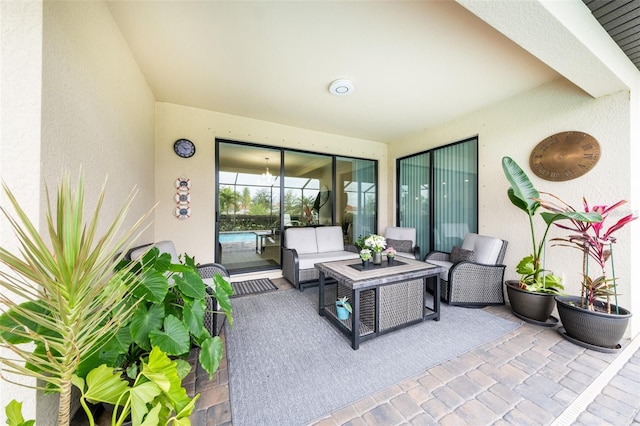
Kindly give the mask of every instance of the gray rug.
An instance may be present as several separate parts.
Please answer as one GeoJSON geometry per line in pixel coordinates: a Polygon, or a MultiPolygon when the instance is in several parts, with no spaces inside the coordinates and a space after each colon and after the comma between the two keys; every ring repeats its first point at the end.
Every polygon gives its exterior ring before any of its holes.
{"type": "Polygon", "coordinates": [[[226,327],[226,337],[232,418],[234,426],[257,425],[304,425],[345,406],[497,338],[518,328],[520,324],[501,319],[480,309],[469,309],[443,306],[440,322],[429,321],[395,331],[362,343],[357,351],[352,350],[347,338],[317,313],[317,287],[302,292],[295,290],[282,290],[262,295],[239,298],[233,301],[234,328],[226,327]]]}
{"type": "Polygon", "coordinates": [[[234,292],[234,293],[231,297],[233,298],[246,295],[260,293],[277,290],[277,286],[268,278],[251,280],[239,282],[235,282],[231,283],[231,286],[234,292]]]}

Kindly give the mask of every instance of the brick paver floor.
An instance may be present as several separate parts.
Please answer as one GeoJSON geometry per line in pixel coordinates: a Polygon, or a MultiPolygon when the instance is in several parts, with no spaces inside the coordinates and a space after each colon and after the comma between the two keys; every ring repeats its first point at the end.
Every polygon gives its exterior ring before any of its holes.
{"type": "MultiPolygon", "coordinates": [[[[410,379],[406,380],[318,419],[312,424],[316,426],[351,425],[552,425],[600,375],[620,353],[603,353],[583,348],[566,340],[554,329],[524,323],[517,330],[430,369],[410,379]]],[[[590,425],[623,425],[640,424],[640,351],[636,351],[582,412],[569,424],[590,425]]],[[[188,389],[201,394],[192,419],[193,425],[232,425],[232,409],[230,401],[226,357],[212,381],[199,369],[187,383],[188,389]]],[[[507,306],[484,308],[490,312],[506,319],[519,322],[507,306]]]]}

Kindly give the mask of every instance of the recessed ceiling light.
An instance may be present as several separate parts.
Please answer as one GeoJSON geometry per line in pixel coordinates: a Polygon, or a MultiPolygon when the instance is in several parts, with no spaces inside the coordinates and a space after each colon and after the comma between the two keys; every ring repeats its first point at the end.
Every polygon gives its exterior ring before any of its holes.
{"type": "Polygon", "coordinates": [[[352,93],[355,89],[352,81],[348,79],[337,79],[330,84],[329,88],[329,92],[334,95],[339,96],[344,96],[352,93]]]}

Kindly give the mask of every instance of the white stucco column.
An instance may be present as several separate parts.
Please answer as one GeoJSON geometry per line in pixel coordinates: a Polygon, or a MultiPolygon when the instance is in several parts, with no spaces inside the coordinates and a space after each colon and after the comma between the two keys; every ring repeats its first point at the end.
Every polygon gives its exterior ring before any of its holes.
{"type": "MultiPolygon", "coordinates": [[[[0,5],[0,177],[11,189],[34,223],[40,223],[40,192],[41,102],[43,16],[43,5],[41,1],[1,0],[0,5]]],[[[13,399],[23,402],[23,413],[26,419],[36,419],[36,390],[15,385],[0,379],[0,424],[6,424],[5,406],[13,399]]],[[[13,252],[18,250],[17,242],[6,220],[0,217],[0,246],[13,252]]],[[[17,382],[33,385],[35,381],[16,376],[17,382]]],[[[6,196],[0,194],[0,205],[7,207],[6,196]]]]}

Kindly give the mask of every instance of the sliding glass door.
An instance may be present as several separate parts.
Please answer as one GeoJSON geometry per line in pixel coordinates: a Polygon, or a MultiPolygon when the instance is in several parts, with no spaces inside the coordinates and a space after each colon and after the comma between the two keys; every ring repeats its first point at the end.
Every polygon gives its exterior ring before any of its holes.
{"type": "Polygon", "coordinates": [[[217,179],[216,204],[216,225],[217,261],[227,267],[232,274],[276,268],[280,268],[282,235],[288,227],[341,225],[345,243],[351,243],[359,236],[376,231],[377,199],[377,161],[358,159],[222,140],[216,140],[216,160],[217,179]]]}
{"type": "Polygon", "coordinates": [[[420,247],[422,255],[434,250],[450,252],[452,247],[461,244],[465,234],[469,232],[477,232],[478,227],[477,216],[478,203],[477,158],[477,137],[461,142],[399,159],[397,163],[398,186],[397,191],[399,199],[397,215],[399,226],[415,227],[417,231],[417,243],[420,247]]]}

